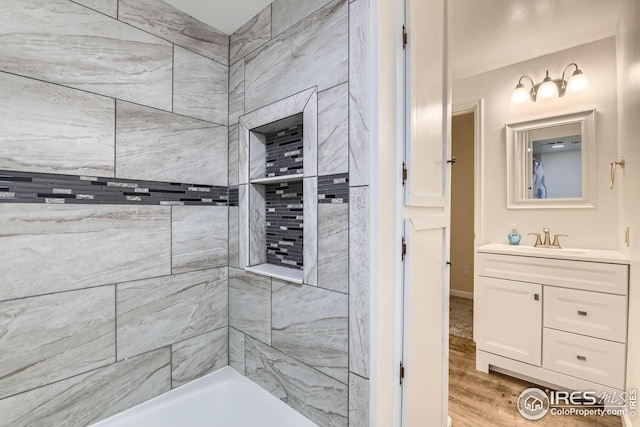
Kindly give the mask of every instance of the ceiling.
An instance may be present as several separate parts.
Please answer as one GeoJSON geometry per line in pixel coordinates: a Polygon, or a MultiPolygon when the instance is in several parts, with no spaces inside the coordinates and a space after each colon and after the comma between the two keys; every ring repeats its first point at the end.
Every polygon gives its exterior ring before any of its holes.
{"type": "MultiPolygon", "coordinates": [[[[615,34],[621,8],[621,0],[450,0],[452,39],[451,63],[454,81],[519,62],[611,36],[615,34]]],[[[273,0],[164,0],[172,5],[227,34],[231,34],[243,24],[269,4],[273,0]]]]}
{"type": "Polygon", "coordinates": [[[229,35],[233,33],[237,29],[274,0],[163,0],[166,2],[205,23],[229,35]]]}
{"type": "Polygon", "coordinates": [[[611,36],[615,34],[621,8],[621,0],[450,0],[452,43],[451,56],[453,79],[457,80],[519,62],[611,36]]]}

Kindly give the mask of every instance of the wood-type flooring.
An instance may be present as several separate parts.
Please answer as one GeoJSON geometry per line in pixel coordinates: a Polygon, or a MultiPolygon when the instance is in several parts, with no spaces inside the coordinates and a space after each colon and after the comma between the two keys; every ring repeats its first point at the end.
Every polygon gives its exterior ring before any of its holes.
{"type": "Polygon", "coordinates": [[[612,416],[592,416],[586,417],[574,415],[570,416],[553,415],[549,413],[539,421],[529,421],[522,417],[517,410],[516,404],[519,394],[527,388],[539,386],[522,380],[498,373],[485,374],[475,369],[475,342],[450,335],[449,372],[449,414],[453,421],[453,427],[518,427],[522,426],[535,427],[617,427],[622,426],[621,418],[612,416]]]}

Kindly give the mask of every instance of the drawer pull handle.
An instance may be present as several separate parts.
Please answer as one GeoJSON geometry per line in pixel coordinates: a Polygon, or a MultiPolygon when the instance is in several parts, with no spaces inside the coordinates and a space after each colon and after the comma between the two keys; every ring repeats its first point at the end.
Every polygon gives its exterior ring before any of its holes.
{"type": "Polygon", "coordinates": [[[534,295],[534,299],[535,301],[539,301],[540,297],[538,293],[535,293],[534,295]]]}
{"type": "Polygon", "coordinates": [[[577,355],[577,359],[581,361],[585,361],[588,359],[584,356],[577,355]]]}
{"type": "Polygon", "coordinates": [[[585,311],[578,311],[578,315],[583,316],[587,316],[587,312],[585,311]]]}

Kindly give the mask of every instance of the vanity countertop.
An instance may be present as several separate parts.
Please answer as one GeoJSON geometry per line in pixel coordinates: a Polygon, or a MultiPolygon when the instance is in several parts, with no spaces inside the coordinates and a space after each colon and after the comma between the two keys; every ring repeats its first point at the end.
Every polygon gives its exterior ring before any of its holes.
{"type": "Polygon", "coordinates": [[[477,248],[477,252],[519,256],[528,256],[542,258],[549,258],[570,260],[596,262],[620,264],[630,264],[630,260],[619,251],[606,250],[571,248],[554,249],[548,248],[536,248],[532,246],[525,246],[494,243],[490,243],[477,248]]]}

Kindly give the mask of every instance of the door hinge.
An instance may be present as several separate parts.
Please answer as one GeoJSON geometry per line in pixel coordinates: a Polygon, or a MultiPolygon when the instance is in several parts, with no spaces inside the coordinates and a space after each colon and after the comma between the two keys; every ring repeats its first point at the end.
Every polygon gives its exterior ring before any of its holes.
{"type": "Polygon", "coordinates": [[[402,31],[403,49],[406,49],[406,47],[408,43],[408,35],[406,29],[406,25],[403,25],[402,31]]]}
{"type": "Polygon", "coordinates": [[[399,379],[399,383],[402,387],[405,374],[405,370],[404,366],[402,362],[400,362],[399,379]]]}
{"type": "Polygon", "coordinates": [[[406,255],[407,251],[407,247],[406,242],[404,237],[403,236],[401,246],[402,244],[401,251],[402,262],[404,262],[406,255]]]}
{"type": "Polygon", "coordinates": [[[406,164],[407,163],[403,162],[402,167],[402,185],[404,186],[407,180],[407,171],[406,164]]]}

